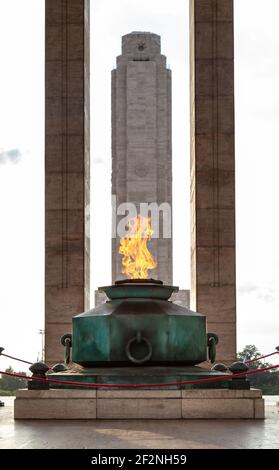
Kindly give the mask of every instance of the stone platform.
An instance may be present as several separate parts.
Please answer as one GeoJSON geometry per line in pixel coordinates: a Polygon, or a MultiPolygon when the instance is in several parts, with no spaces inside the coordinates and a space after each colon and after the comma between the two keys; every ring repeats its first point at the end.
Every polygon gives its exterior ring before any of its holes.
{"type": "Polygon", "coordinates": [[[105,420],[112,419],[119,419],[123,420],[136,419],[140,420],[147,419],[169,420],[186,419],[244,419],[259,420],[265,418],[264,403],[261,390],[254,389],[250,390],[207,389],[171,390],[109,390],[105,389],[91,390],[71,389],[29,390],[25,389],[17,391],[14,409],[14,419],[87,419],[101,419],[105,420]]]}

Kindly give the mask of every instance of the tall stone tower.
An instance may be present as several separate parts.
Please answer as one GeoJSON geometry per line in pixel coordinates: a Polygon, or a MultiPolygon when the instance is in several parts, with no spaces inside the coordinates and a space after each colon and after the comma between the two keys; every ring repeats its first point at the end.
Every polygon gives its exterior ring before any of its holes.
{"type": "MultiPolygon", "coordinates": [[[[116,207],[125,202],[134,203],[138,208],[140,203],[167,203],[172,206],[172,157],[171,104],[171,72],[166,66],[166,57],[161,54],[160,36],[147,32],[133,32],[122,37],[122,53],[117,59],[117,67],[112,72],[112,194],[116,196],[116,207]]],[[[159,238],[151,240],[149,247],[158,264],[157,268],[149,272],[153,278],[161,279],[166,284],[172,284],[172,238],[162,238],[162,211],[160,217],[160,229],[159,238]]],[[[122,256],[118,254],[119,246],[119,237],[112,238],[112,281],[123,278],[121,271],[121,262],[122,256]]]]}

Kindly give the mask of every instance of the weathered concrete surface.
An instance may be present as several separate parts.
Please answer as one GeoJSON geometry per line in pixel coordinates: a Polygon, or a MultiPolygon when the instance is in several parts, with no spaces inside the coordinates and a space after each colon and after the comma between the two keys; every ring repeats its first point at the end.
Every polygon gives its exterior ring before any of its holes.
{"type": "Polygon", "coordinates": [[[89,307],[89,138],[89,0],[46,0],[45,10],[46,16],[45,69],[46,83],[45,132],[45,303],[46,361],[52,363],[62,361],[63,349],[60,343],[60,335],[71,331],[71,321],[74,314],[81,313],[89,307]]]}
{"type": "Polygon", "coordinates": [[[218,333],[220,340],[217,350],[217,360],[229,364],[235,359],[236,351],[236,292],[235,269],[235,177],[234,120],[234,46],[233,23],[233,0],[190,0],[191,88],[190,104],[191,108],[191,256],[192,263],[191,309],[207,315],[208,331],[218,333]]]}
{"type": "MultiPolygon", "coordinates": [[[[126,448],[137,449],[193,448],[206,449],[215,448],[220,449],[224,448],[243,449],[278,448],[279,407],[267,401],[266,410],[267,419],[263,421],[237,420],[220,420],[216,421],[208,420],[174,420],[170,421],[138,420],[90,421],[86,420],[80,421],[13,421],[13,398],[1,398],[6,404],[5,408],[0,408],[0,448],[5,449],[9,448],[36,449],[56,448],[61,449],[93,449],[104,448],[122,449],[126,448]]],[[[279,403],[279,397],[271,399],[279,403]]]]}

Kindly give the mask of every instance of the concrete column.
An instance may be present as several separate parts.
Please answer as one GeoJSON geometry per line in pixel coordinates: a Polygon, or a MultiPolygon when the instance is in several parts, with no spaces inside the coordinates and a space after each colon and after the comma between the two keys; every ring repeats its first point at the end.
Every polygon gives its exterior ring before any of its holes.
{"type": "Polygon", "coordinates": [[[190,0],[191,44],[191,196],[192,221],[191,226],[192,241],[191,245],[192,269],[191,306],[199,312],[207,315],[208,323],[208,330],[218,334],[220,340],[217,357],[218,361],[230,362],[235,358],[236,350],[236,291],[235,268],[235,161],[234,138],[234,48],[233,25],[233,0],[190,0]]]}
{"type": "Polygon", "coordinates": [[[60,343],[61,335],[71,331],[71,320],[73,315],[86,310],[89,306],[89,95],[89,0],[46,0],[45,7],[46,19],[45,68],[46,80],[45,136],[45,333],[46,361],[51,364],[63,359],[63,348],[60,343]]]}

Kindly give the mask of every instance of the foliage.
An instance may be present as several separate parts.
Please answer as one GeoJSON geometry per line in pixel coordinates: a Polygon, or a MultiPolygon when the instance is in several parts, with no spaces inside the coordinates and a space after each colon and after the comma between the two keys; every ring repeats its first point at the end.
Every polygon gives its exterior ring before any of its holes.
{"type": "MultiPolygon", "coordinates": [[[[0,387],[1,391],[14,391],[21,388],[26,388],[27,386],[27,381],[18,378],[5,375],[2,375],[2,377],[0,380],[0,387]]],[[[9,368],[4,371],[10,373],[14,373],[16,372],[10,366],[9,368]]],[[[24,372],[17,372],[22,375],[26,375],[26,373],[24,372]]]]}
{"type": "MultiPolygon", "coordinates": [[[[255,359],[262,356],[262,355],[255,345],[248,345],[242,350],[244,351],[239,352],[237,358],[240,361],[249,361],[253,359],[255,359]]],[[[261,361],[263,360],[259,360],[249,364],[249,369],[254,369],[266,367],[270,366],[271,364],[261,361]]]]}
{"type": "Polygon", "coordinates": [[[0,397],[2,397],[15,396],[16,392],[15,390],[6,390],[0,389],[0,397]]]}
{"type": "MultiPolygon", "coordinates": [[[[279,371],[273,370],[261,373],[249,375],[249,380],[252,387],[257,387],[262,388],[264,393],[271,394],[279,394],[279,371]]],[[[258,358],[262,355],[255,345],[247,345],[240,353],[239,351],[237,358],[241,361],[248,361],[252,359],[258,358]]],[[[249,369],[254,369],[267,367],[271,365],[270,363],[258,360],[249,364],[249,369]]]]}
{"type": "Polygon", "coordinates": [[[277,385],[261,385],[261,388],[263,392],[263,395],[279,395],[279,380],[277,385]]]}

